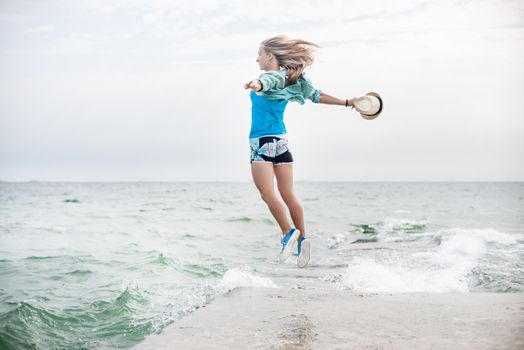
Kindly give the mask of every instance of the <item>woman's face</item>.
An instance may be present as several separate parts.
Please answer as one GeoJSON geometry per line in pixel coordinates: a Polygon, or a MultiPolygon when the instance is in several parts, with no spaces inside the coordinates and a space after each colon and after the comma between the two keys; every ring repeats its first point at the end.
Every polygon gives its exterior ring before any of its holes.
{"type": "Polygon", "coordinates": [[[274,58],[271,54],[269,54],[264,50],[262,46],[261,45],[258,51],[258,57],[256,61],[259,63],[259,66],[261,70],[266,70],[269,65],[271,59],[274,58]]]}

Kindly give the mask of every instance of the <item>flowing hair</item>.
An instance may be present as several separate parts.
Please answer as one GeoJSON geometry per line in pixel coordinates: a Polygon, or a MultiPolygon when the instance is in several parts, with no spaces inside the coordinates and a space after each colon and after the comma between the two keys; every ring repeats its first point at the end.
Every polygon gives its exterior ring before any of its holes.
{"type": "Polygon", "coordinates": [[[288,79],[289,85],[294,84],[299,78],[305,68],[312,65],[314,61],[313,52],[314,47],[321,47],[314,43],[300,39],[291,39],[283,35],[279,35],[266,39],[260,43],[266,53],[272,53],[276,58],[280,66],[286,68],[288,72],[288,79]]]}

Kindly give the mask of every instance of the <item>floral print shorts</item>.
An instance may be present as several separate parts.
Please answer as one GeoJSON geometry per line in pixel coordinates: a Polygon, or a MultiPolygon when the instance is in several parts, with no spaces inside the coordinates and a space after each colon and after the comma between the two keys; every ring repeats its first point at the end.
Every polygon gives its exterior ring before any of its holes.
{"type": "Polygon", "coordinates": [[[257,162],[269,162],[275,164],[293,163],[293,158],[289,149],[287,137],[284,133],[283,135],[265,136],[258,138],[251,138],[250,141],[251,154],[250,159],[250,163],[257,162]]]}

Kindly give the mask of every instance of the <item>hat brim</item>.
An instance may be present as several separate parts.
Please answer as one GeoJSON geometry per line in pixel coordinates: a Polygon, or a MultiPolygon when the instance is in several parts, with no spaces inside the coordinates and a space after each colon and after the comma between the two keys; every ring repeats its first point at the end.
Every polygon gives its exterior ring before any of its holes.
{"type": "Polygon", "coordinates": [[[360,113],[363,118],[369,120],[375,119],[375,118],[379,116],[383,109],[383,102],[379,94],[375,92],[369,92],[365,95],[373,96],[376,97],[379,101],[380,106],[377,112],[371,115],[362,113],[363,112],[360,113]]]}

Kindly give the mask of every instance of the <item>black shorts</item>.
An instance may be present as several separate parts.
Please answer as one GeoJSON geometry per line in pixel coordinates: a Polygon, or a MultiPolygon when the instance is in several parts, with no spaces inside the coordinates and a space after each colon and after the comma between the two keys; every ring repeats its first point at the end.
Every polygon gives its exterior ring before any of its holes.
{"type": "Polygon", "coordinates": [[[251,154],[250,159],[250,163],[268,163],[278,164],[293,163],[293,158],[289,149],[287,137],[285,134],[282,135],[263,136],[258,138],[251,138],[250,141],[251,154]]]}

